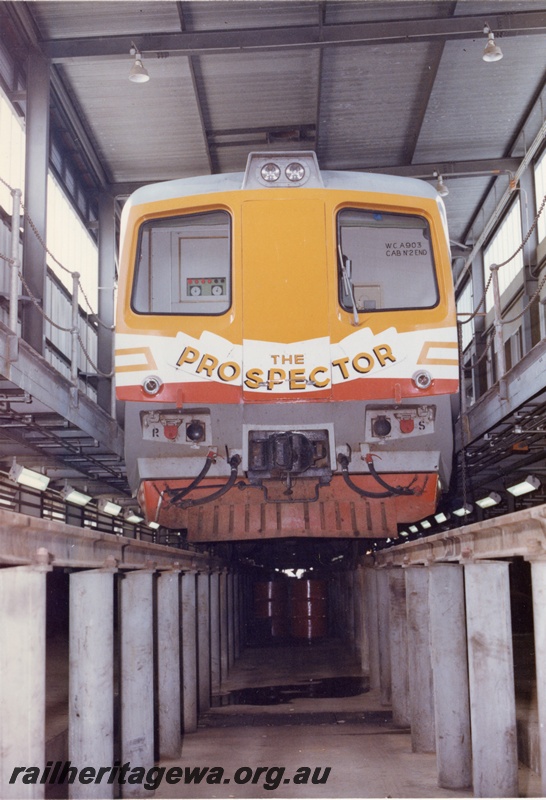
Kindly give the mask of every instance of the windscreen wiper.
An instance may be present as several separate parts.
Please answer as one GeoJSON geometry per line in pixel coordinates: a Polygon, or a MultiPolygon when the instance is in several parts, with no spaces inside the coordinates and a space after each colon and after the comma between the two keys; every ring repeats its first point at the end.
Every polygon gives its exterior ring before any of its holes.
{"type": "Polygon", "coordinates": [[[341,273],[342,275],[343,287],[345,295],[349,297],[352,303],[353,317],[352,325],[359,326],[360,322],[354,295],[354,288],[351,277],[351,263],[350,259],[346,258],[342,252],[341,246],[339,244],[338,249],[341,273]]]}

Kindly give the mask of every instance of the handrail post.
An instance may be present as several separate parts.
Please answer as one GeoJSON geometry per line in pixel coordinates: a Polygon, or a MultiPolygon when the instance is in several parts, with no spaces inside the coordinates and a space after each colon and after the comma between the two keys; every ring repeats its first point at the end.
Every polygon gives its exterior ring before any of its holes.
{"type": "Polygon", "coordinates": [[[507,386],[505,377],[506,373],[506,360],[505,356],[500,295],[498,275],[498,265],[492,264],[490,268],[492,279],[493,294],[494,314],[494,331],[495,347],[497,359],[497,378],[499,385],[499,394],[501,400],[507,400],[507,386]]]}
{"type": "Polygon", "coordinates": [[[22,193],[20,189],[12,189],[11,249],[10,280],[9,305],[9,328],[15,335],[10,337],[9,356],[9,361],[15,361],[18,356],[18,311],[19,289],[19,276],[21,267],[20,252],[20,214],[22,193]]]}

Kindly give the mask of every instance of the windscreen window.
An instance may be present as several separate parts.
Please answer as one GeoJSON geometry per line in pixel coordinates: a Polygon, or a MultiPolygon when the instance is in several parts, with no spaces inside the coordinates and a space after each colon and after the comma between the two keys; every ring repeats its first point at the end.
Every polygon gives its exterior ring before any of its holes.
{"type": "Polygon", "coordinates": [[[396,310],[433,307],[439,302],[429,227],[426,220],[418,216],[348,208],[339,212],[337,228],[339,283],[340,305],[349,311],[368,312],[386,310],[396,310]]]}
{"type": "Polygon", "coordinates": [[[145,314],[214,315],[225,313],[231,305],[231,233],[230,216],[226,211],[216,210],[200,213],[154,220],[144,223],[140,229],[132,304],[134,311],[145,314]]]}

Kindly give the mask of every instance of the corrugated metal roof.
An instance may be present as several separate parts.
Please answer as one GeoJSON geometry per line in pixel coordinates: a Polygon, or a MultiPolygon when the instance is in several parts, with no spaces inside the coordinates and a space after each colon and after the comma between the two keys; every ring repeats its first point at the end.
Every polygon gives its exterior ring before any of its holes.
{"type": "Polygon", "coordinates": [[[487,174],[499,160],[524,151],[542,122],[535,111],[523,137],[518,133],[544,88],[544,56],[546,40],[546,0],[325,0],[232,0],[133,2],[65,2],[25,3],[39,34],[39,43],[50,56],[88,130],[92,144],[113,184],[123,184],[243,169],[250,149],[316,149],[321,168],[410,170],[430,178],[437,164],[449,164],[446,206],[453,238],[465,239],[492,179],[481,174],[450,180],[450,172],[473,172],[465,165],[479,162],[487,174]],[[132,61],[128,51],[133,40],[142,53],[151,81],[135,86],[127,80],[132,61]],[[486,64],[481,58],[486,39],[482,27],[490,23],[505,54],[502,61],[486,64]]]}

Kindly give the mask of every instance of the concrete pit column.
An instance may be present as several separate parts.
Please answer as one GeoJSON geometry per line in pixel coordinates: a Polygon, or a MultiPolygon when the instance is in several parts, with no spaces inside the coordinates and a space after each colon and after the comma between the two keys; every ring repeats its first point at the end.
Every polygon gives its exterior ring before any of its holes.
{"type": "Polygon", "coordinates": [[[413,752],[435,753],[435,727],[433,682],[430,641],[429,573],[427,567],[413,566],[405,569],[406,579],[406,593],[408,632],[409,702],[412,746],[413,752]]]}
{"type": "Polygon", "coordinates": [[[377,570],[371,567],[365,567],[363,570],[363,578],[364,600],[366,612],[365,616],[367,627],[367,634],[369,645],[369,677],[371,689],[378,689],[380,685],[379,644],[378,612],[377,589],[377,570]]]}
{"type": "Polygon", "coordinates": [[[240,591],[240,576],[237,572],[234,577],[233,605],[234,627],[234,658],[239,659],[241,651],[240,640],[240,620],[241,614],[240,591]]]}
{"type": "Polygon", "coordinates": [[[3,800],[23,800],[27,798],[44,798],[44,784],[22,784],[21,775],[15,776],[15,782],[10,784],[14,769],[22,766],[44,768],[45,764],[45,630],[46,590],[47,554],[44,550],[40,555],[41,564],[36,566],[6,567],[0,571],[0,673],[2,677],[0,681],[0,781],[3,800]]]}
{"type": "Polygon", "coordinates": [[[464,585],[464,573],[461,564],[434,564],[429,569],[429,594],[431,649],[433,674],[438,783],[440,787],[451,789],[465,789],[472,785],[472,764],[469,697],[464,585]]]}
{"type": "Polygon", "coordinates": [[[539,730],[540,766],[542,796],[546,797],[546,561],[533,560],[531,566],[534,626],[536,674],[539,730]]]}
{"type": "Polygon", "coordinates": [[[475,797],[518,797],[518,769],[514,680],[509,585],[509,564],[505,562],[483,561],[464,565],[466,599],[471,723],[472,735],[473,789],[475,797]]]}
{"type": "Polygon", "coordinates": [[[380,685],[381,705],[390,705],[392,696],[391,665],[389,619],[389,570],[385,569],[377,570],[377,610],[379,651],[380,685]]]}
{"type": "Polygon", "coordinates": [[[210,576],[210,658],[211,680],[211,695],[219,694],[221,685],[221,658],[220,635],[220,572],[213,572],[210,576]]]}
{"type": "Polygon", "coordinates": [[[348,630],[348,638],[351,649],[356,655],[357,649],[356,613],[355,600],[355,574],[354,570],[351,570],[346,573],[346,583],[348,630]]]}
{"type": "Polygon", "coordinates": [[[182,610],[181,616],[182,620],[182,664],[183,686],[183,730],[185,734],[197,731],[198,713],[197,705],[198,701],[197,676],[197,617],[196,572],[187,572],[182,575],[182,590],[181,594],[182,610]]]}
{"type": "Polygon", "coordinates": [[[392,711],[394,724],[403,727],[410,726],[409,693],[408,644],[405,570],[401,568],[390,569],[389,580],[389,618],[390,640],[392,695],[392,711]]]}
{"type": "Polygon", "coordinates": [[[161,572],[157,582],[157,643],[159,750],[159,759],[175,759],[179,757],[181,746],[181,695],[180,672],[181,668],[180,639],[180,568],[161,572]]]}
{"type": "Polygon", "coordinates": [[[208,572],[200,572],[197,576],[197,624],[198,646],[198,706],[200,714],[210,708],[211,686],[211,637],[210,614],[210,580],[208,572]]]}
{"type": "MultiPolygon", "coordinates": [[[[101,569],[71,573],[69,599],[69,685],[68,756],[71,763],[78,766],[108,766],[114,763],[114,576],[118,570],[113,566],[101,569]]],[[[69,798],[114,798],[114,785],[102,781],[98,783],[81,784],[77,781],[68,785],[69,798]]]]}
{"type": "Polygon", "coordinates": [[[229,634],[228,611],[228,590],[227,592],[228,577],[227,572],[223,571],[220,574],[219,595],[220,617],[220,679],[223,683],[227,678],[229,671],[229,658],[228,641],[229,634]]]}
{"type": "Polygon", "coordinates": [[[235,631],[234,602],[234,575],[232,571],[227,574],[227,605],[228,627],[228,669],[231,670],[235,657],[234,649],[235,643],[235,631]]]}
{"type": "Polygon", "coordinates": [[[362,670],[364,674],[369,675],[370,669],[370,650],[366,618],[368,613],[365,597],[365,572],[364,568],[359,566],[356,571],[356,601],[358,633],[358,655],[362,670]]]}
{"type": "MultiPolygon", "coordinates": [[[[147,770],[154,765],[154,718],[153,599],[153,570],[138,570],[124,575],[120,585],[121,679],[121,763],[129,762],[134,766],[143,767],[147,770]]],[[[122,797],[144,797],[148,794],[140,784],[126,784],[121,785],[122,797]]]]}

